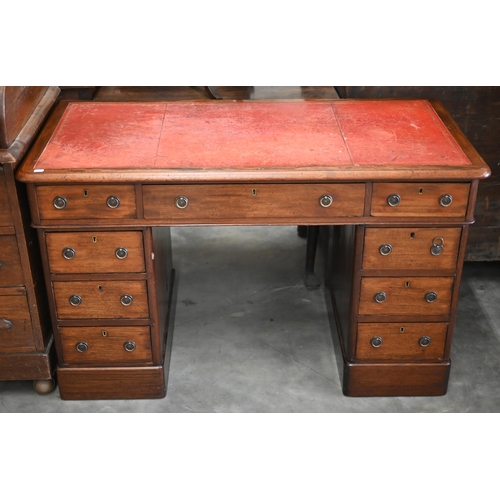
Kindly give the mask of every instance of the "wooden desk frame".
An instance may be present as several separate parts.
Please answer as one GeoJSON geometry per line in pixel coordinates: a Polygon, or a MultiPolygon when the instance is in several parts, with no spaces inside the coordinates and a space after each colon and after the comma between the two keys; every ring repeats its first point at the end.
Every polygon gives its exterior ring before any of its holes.
{"type": "MultiPolygon", "coordinates": [[[[38,229],[59,365],[58,374],[61,397],[65,399],[155,398],[165,396],[171,337],[172,303],[174,286],[169,233],[169,226],[202,225],[299,225],[329,226],[327,276],[338,332],[336,351],[343,364],[343,392],[350,396],[442,395],[446,392],[451,363],[450,354],[468,227],[472,224],[478,181],[488,176],[490,170],[440,104],[432,101],[433,108],[470,161],[469,165],[449,166],[390,167],[382,165],[369,168],[353,165],[340,168],[192,169],[74,169],[37,171],[36,165],[69,103],[60,103],[19,171],[18,180],[27,183],[33,225],[38,229]],[[72,271],[54,271],[55,256],[61,253],[46,238],[55,234],[84,236],[106,234],[142,233],[144,268],[138,272],[106,273],[94,271],[90,262],[72,271]],[[433,246],[440,243],[440,232],[454,228],[457,234],[450,266],[444,268],[425,251],[421,264],[396,263],[392,269],[365,266],[367,230],[397,230],[414,235],[425,234],[433,246]],[[108,288],[110,283],[146,283],[149,314],[141,316],[105,318],[99,316],[71,317],[73,311],[60,297],[68,282],[94,287],[108,288]],[[101,361],[72,362],[75,353],[69,354],[68,344],[77,340],[72,333],[79,328],[94,336],[99,328],[126,327],[150,327],[150,358],[124,362],[122,354],[104,364],[101,346],[101,361]],[[437,294],[449,304],[442,307],[442,299],[408,304],[402,298],[400,314],[373,311],[371,297],[375,279],[391,289],[400,285],[419,293],[442,284],[437,294]],[[395,326],[413,339],[410,347],[401,347],[397,338],[393,350],[376,359],[372,353],[377,351],[375,336],[371,340],[374,351],[369,351],[359,340],[367,328],[379,332],[383,325],[395,326]],[[414,208],[405,212],[386,212],[385,200],[397,187],[414,208]],[[118,210],[90,212],[88,207],[116,195],[123,200],[117,217],[118,210]],[[53,197],[60,195],[73,204],[68,219],[52,207],[53,197]],[[333,192],[334,203],[328,208],[309,201],[333,192]],[[452,193],[453,203],[449,207],[439,206],[436,199],[444,193],[452,193]],[[191,200],[189,210],[173,207],[181,195],[191,200]],[[427,331],[433,332],[432,350],[424,346],[427,331]],[[222,202],[227,199],[236,200],[229,211],[222,202]],[[198,198],[204,204],[198,213],[196,209],[198,198]],[[368,352],[367,358],[360,359],[361,352],[368,352]],[[291,201],[291,191],[298,194],[291,201]],[[422,210],[432,210],[422,217],[422,210]],[[80,203],[81,193],[87,198],[80,203]],[[435,351],[436,341],[441,347],[435,351]]],[[[448,238],[443,243],[448,256],[450,245],[448,238]]],[[[390,340],[398,336],[390,331],[387,336],[390,340]]]]}

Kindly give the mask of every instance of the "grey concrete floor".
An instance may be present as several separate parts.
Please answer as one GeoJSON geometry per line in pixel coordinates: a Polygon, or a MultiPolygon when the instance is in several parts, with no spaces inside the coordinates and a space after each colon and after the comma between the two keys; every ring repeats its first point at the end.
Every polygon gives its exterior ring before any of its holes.
{"type": "MultiPolygon", "coordinates": [[[[58,389],[48,395],[37,395],[28,381],[0,382],[0,412],[36,413],[135,412],[256,413],[383,412],[400,413],[435,412],[499,412],[500,406],[500,263],[465,263],[452,354],[452,365],[448,393],[443,397],[349,398],[342,394],[325,302],[323,285],[319,290],[309,291],[302,285],[306,241],[297,236],[297,227],[209,227],[172,229],[175,268],[178,276],[177,306],[167,393],[166,399],[153,400],[61,401],[58,389]]],[[[318,254],[317,273],[322,275],[322,261],[318,254]]]]}

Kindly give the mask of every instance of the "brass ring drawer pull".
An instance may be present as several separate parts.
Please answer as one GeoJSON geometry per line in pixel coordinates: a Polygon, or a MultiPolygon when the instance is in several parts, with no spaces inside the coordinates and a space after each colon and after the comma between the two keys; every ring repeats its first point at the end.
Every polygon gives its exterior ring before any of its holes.
{"type": "Polygon", "coordinates": [[[393,207],[399,205],[401,199],[400,195],[396,194],[392,194],[388,196],[387,201],[388,205],[393,207]]]}
{"type": "Polygon", "coordinates": [[[66,259],[69,260],[73,259],[76,255],[76,251],[73,248],[69,247],[65,247],[62,252],[62,256],[66,259]]]}
{"type": "Polygon", "coordinates": [[[430,252],[433,256],[437,256],[441,255],[444,249],[444,239],[440,237],[436,237],[433,241],[430,251],[430,252]]]}
{"type": "Polygon", "coordinates": [[[135,350],[136,349],[136,345],[135,342],[131,341],[128,341],[124,343],[124,348],[127,352],[131,352],[135,350]]]}
{"type": "Polygon", "coordinates": [[[384,244],[379,247],[379,251],[382,256],[386,256],[390,254],[392,251],[392,246],[389,244],[384,244]]]}
{"type": "Polygon", "coordinates": [[[423,347],[427,347],[431,342],[431,338],[427,336],[424,336],[419,339],[419,345],[423,347]]]}
{"type": "Polygon", "coordinates": [[[386,299],[387,297],[385,292],[378,292],[374,295],[373,299],[374,297],[375,302],[379,303],[383,303],[386,299]]]}
{"type": "Polygon", "coordinates": [[[174,202],[176,207],[180,209],[184,209],[188,207],[189,202],[188,198],[184,196],[178,196],[175,200],[174,202]]]}
{"type": "Polygon", "coordinates": [[[7,329],[7,330],[11,328],[12,326],[12,322],[9,320],[5,318],[4,319],[0,319],[0,329],[7,329]]]}
{"type": "Polygon", "coordinates": [[[128,255],[128,251],[127,249],[123,247],[120,247],[115,250],[115,256],[119,259],[121,260],[126,258],[128,255]]]}
{"type": "Polygon", "coordinates": [[[76,349],[77,351],[82,353],[87,351],[89,347],[87,343],[82,341],[83,342],[78,342],[76,345],[76,349]]]}
{"type": "Polygon", "coordinates": [[[448,194],[444,194],[440,196],[439,200],[439,204],[444,207],[447,207],[451,205],[453,200],[453,199],[452,195],[448,194]]]}
{"type": "Polygon", "coordinates": [[[320,206],[326,208],[332,205],[333,201],[333,197],[331,195],[325,194],[321,196],[318,201],[319,201],[320,206]]]}
{"type": "Polygon", "coordinates": [[[438,296],[436,292],[432,291],[425,293],[425,300],[429,303],[435,302],[437,300],[438,296]]]}
{"type": "Polygon", "coordinates": [[[120,200],[118,197],[114,196],[109,196],[106,201],[106,203],[109,208],[114,209],[118,208],[120,205],[120,200]]]}
{"type": "Polygon", "coordinates": [[[53,201],[53,205],[55,208],[59,210],[64,209],[67,205],[67,201],[64,197],[58,196],[56,197],[55,197],[53,201]]]}
{"type": "Polygon", "coordinates": [[[381,337],[377,336],[373,338],[372,338],[370,342],[372,346],[372,347],[377,348],[381,346],[383,342],[383,340],[381,337]]]}
{"type": "Polygon", "coordinates": [[[121,296],[120,300],[121,304],[125,306],[129,306],[131,305],[133,301],[133,297],[132,296],[128,294],[125,294],[121,296]]]}
{"type": "Polygon", "coordinates": [[[69,303],[73,306],[79,306],[82,302],[82,297],[78,295],[74,294],[69,297],[69,303]]]}

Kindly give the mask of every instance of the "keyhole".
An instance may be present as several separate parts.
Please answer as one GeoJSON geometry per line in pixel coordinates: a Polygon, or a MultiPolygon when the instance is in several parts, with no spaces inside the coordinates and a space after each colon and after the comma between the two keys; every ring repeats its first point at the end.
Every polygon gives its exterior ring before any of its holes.
{"type": "Polygon", "coordinates": [[[404,327],[400,327],[400,332],[403,333],[404,333],[405,329],[404,327]]]}
{"type": "Polygon", "coordinates": [[[405,287],[408,288],[410,287],[410,282],[408,281],[405,282],[405,287]]]}
{"type": "Polygon", "coordinates": [[[86,189],[83,191],[83,195],[84,197],[88,197],[88,191],[86,189]]]}
{"type": "Polygon", "coordinates": [[[92,240],[95,244],[97,242],[97,238],[98,237],[94,236],[93,235],[92,240]]]}
{"type": "Polygon", "coordinates": [[[102,336],[105,337],[107,337],[108,336],[108,332],[105,330],[102,331],[102,336]]]}
{"type": "Polygon", "coordinates": [[[103,288],[100,284],[98,287],[98,291],[102,292],[103,290],[103,288]]]}
{"type": "Polygon", "coordinates": [[[410,237],[412,240],[415,236],[415,233],[413,232],[411,234],[410,232],[410,237]]]}
{"type": "Polygon", "coordinates": [[[252,195],[255,196],[256,196],[257,192],[257,190],[256,189],[252,189],[252,195]]]}
{"type": "Polygon", "coordinates": [[[419,194],[423,194],[423,188],[420,188],[419,190],[419,194]]]}

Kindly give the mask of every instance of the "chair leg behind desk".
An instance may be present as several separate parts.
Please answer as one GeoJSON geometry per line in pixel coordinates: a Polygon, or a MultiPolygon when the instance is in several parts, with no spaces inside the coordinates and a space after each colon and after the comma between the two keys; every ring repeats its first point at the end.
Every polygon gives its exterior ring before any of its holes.
{"type": "Polygon", "coordinates": [[[305,275],[305,285],[307,289],[311,290],[319,288],[321,283],[315,274],[314,270],[315,260],[317,250],[317,246],[319,235],[319,226],[307,226],[307,247],[306,252],[305,275]]]}

